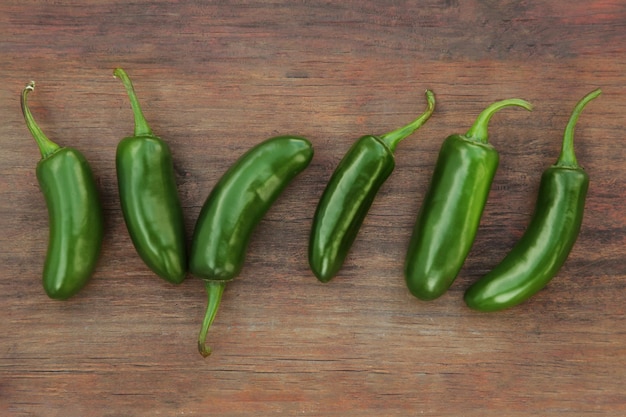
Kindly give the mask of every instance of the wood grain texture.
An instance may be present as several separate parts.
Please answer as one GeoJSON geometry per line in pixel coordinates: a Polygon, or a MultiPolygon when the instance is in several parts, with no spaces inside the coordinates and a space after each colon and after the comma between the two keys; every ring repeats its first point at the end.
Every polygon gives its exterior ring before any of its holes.
{"type": "Polygon", "coordinates": [[[626,110],[626,6],[619,0],[564,1],[429,0],[423,1],[227,1],[5,0],[0,3],[0,144],[0,413],[4,416],[244,416],[248,415],[381,416],[621,416],[626,415],[626,324],[624,296],[626,285],[626,186],[624,127],[626,110]],[[228,286],[209,337],[215,354],[204,360],[195,348],[205,302],[202,281],[189,277],[181,286],[171,286],[151,273],[134,252],[121,215],[114,168],[115,144],[132,131],[132,115],[122,84],[111,75],[117,65],[129,71],[151,128],[172,146],[189,235],[205,197],[220,176],[246,149],[273,135],[292,133],[310,138],[317,151],[312,163],[287,189],[254,233],[242,275],[228,286]],[[536,106],[533,114],[517,109],[503,110],[491,120],[491,143],[500,151],[501,162],[474,247],[451,290],[433,303],[412,299],[403,282],[402,265],[413,222],[430,178],[440,144],[449,133],[463,133],[486,104],[509,97],[525,98],[536,106]],[[583,229],[566,265],[547,288],[525,304],[501,313],[481,314],[469,310],[462,301],[463,291],[502,258],[523,232],[531,214],[541,171],[556,160],[564,127],[576,100],[598,86],[605,93],[586,108],[575,131],[578,159],[592,177],[583,229]],[[68,302],[47,300],[39,283],[48,234],[46,209],[33,171],[40,156],[19,111],[19,91],[32,78],[39,84],[30,101],[35,118],[51,139],[83,151],[96,173],[106,214],[106,234],[100,262],[89,286],[68,302]],[[434,89],[438,103],[433,119],[398,147],[396,169],[377,197],[341,273],[327,285],[316,282],[306,260],[308,234],[315,205],[337,162],[359,135],[384,133],[408,122],[424,109],[423,89],[434,89]]]}

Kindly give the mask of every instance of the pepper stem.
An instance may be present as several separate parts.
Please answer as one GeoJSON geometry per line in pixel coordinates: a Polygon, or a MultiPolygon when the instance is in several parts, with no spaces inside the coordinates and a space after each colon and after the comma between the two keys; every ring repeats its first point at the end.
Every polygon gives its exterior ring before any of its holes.
{"type": "Polygon", "coordinates": [[[467,139],[486,144],[488,141],[488,125],[491,118],[494,114],[503,108],[511,106],[516,106],[524,108],[529,111],[532,111],[533,106],[527,101],[520,99],[508,99],[493,103],[480,113],[476,120],[465,136],[467,139]]]}
{"type": "Polygon", "coordinates": [[[578,165],[574,149],[574,129],[580,115],[587,104],[592,100],[598,97],[602,93],[601,89],[596,89],[585,96],[577,103],[571,115],[565,130],[563,140],[562,148],[558,159],[556,163],[556,166],[577,168],[578,165]]]}
{"type": "Polygon", "coordinates": [[[207,294],[207,306],[201,330],[198,337],[198,350],[203,357],[208,357],[211,353],[211,348],[206,345],[206,338],[208,330],[213,322],[220,304],[221,298],[227,282],[222,281],[205,281],[205,286],[207,294]]]}
{"type": "Polygon", "coordinates": [[[152,135],[152,131],[149,126],[144,116],[138,100],[131,80],[125,71],[121,68],[114,69],[114,75],[121,80],[126,90],[129,97],[135,121],[134,136],[148,136],[152,135]]]}
{"type": "Polygon", "coordinates": [[[35,81],[30,81],[28,85],[23,90],[21,96],[21,109],[28,128],[35,140],[38,146],[42,156],[42,158],[46,158],[61,147],[49,139],[43,132],[37,124],[28,106],[27,99],[28,93],[34,90],[35,86],[35,81]]]}
{"type": "Polygon", "coordinates": [[[418,129],[431,117],[435,107],[435,100],[434,93],[430,90],[426,90],[425,93],[428,105],[427,110],[415,120],[405,126],[393,131],[380,136],[380,138],[390,149],[393,152],[399,143],[418,129]]]}

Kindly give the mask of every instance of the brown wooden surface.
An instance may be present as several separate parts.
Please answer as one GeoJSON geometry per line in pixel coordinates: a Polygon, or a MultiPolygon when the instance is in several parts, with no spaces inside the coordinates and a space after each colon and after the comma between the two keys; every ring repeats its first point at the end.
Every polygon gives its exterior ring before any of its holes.
{"type": "Polygon", "coordinates": [[[471,1],[223,1],[3,0],[0,4],[0,331],[0,414],[4,416],[183,416],[306,415],[314,416],[417,415],[442,416],[626,416],[625,236],[626,6],[618,0],[471,1]],[[189,233],[211,187],[237,156],[264,139],[285,132],[307,136],[317,149],[311,166],[291,184],[254,233],[242,275],[228,286],[209,338],[215,354],[203,360],[195,348],[205,303],[202,281],[191,277],[176,288],[153,275],[134,253],[120,211],[114,165],[116,142],[132,132],[132,116],[122,84],[111,75],[117,65],[129,71],[152,129],[172,146],[189,233]],[[420,302],[407,293],[401,270],[414,218],[428,184],[440,143],[449,133],[464,133],[480,110],[495,100],[522,97],[536,105],[533,114],[515,108],[502,111],[491,120],[491,143],[500,151],[501,162],[474,247],[451,291],[434,302],[420,302]],[[577,99],[598,86],[605,92],[584,111],[576,130],[578,159],[592,177],[583,229],[567,263],[548,288],[523,305],[505,312],[484,315],[469,310],[462,301],[463,290],[496,264],[524,231],[533,207],[541,171],[555,160],[565,124],[577,99]],[[106,214],[106,232],[101,258],[90,285],[68,302],[49,301],[39,284],[48,235],[46,208],[33,171],[40,156],[19,111],[19,92],[31,78],[39,84],[30,101],[34,116],[51,139],[83,151],[96,173],[106,214]],[[318,282],[309,270],[306,257],[308,233],[317,200],[339,159],[359,135],[384,133],[406,123],[424,109],[424,88],[434,89],[438,102],[433,119],[398,147],[396,170],[378,194],[342,272],[327,286],[318,282]]]}

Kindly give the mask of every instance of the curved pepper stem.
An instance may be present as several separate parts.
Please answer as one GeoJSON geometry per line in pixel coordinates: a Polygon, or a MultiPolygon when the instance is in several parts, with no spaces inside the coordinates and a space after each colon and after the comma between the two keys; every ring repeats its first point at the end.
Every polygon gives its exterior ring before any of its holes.
{"type": "Polygon", "coordinates": [[[208,330],[213,322],[220,304],[221,299],[226,283],[222,281],[205,281],[205,286],[207,294],[207,306],[201,330],[198,337],[198,350],[203,357],[208,357],[211,353],[211,348],[206,345],[206,338],[208,330]]]}
{"type": "Polygon", "coordinates": [[[508,99],[493,103],[480,113],[476,120],[464,137],[470,140],[486,144],[488,141],[488,125],[491,118],[494,114],[503,108],[511,106],[516,106],[524,108],[529,111],[532,111],[533,106],[527,101],[520,99],[508,99]]]}
{"type": "Polygon", "coordinates": [[[61,147],[49,139],[38,126],[33,117],[28,106],[27,99],[28,93],[34,90],[35,86],[35,81],[30,81],[28,85],[23,90],[21,96],[21,106],[22,112],[29,130],[37,143],[43,159],[44,159],[59,149],[61,147]]]}
{"type": "Polygon", "coordinates": [[[126,90],[129,97],[135,121],[134,136],[148,136],[152,135],[152,131],[145,118],[136,96],[132,82],[126,72],[121,68],[114,69],[114,76],[121,80],[126,90]]]}
{"type": "Polygon", "coordinates": [[[405,126],[393,131],[380,136],[380,138],[390,149],[393,152],[399,143],[418,129],[429,119],[433,112],[435,107],[435,100],[434,93],[430,90],[426,90],[425,93],[427,101],[427,110],[415,120],[405,126]]]}
{"type": "Polygon", "coordinates": [[[574,129],[580,115],[587,104],[592,100],[598,97],[602,93],[601,89],[597,89],[589,93],[578,102],[571,115],[565,130],[563,140],[562,148],[558,159],[555,166],[577,168],[578,165],[574,149],[574,129]]]}

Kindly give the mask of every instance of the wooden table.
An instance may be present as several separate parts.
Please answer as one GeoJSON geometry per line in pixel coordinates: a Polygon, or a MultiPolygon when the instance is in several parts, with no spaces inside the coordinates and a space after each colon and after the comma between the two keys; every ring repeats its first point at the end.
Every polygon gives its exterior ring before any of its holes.
{"type": "Polygon", "coordinates": [[[0,414],[4,416],[235,416],[258,415],[355,416],[626,416],[626,211],[626,139],[626,5],[617,0],[469,1],[220,1],[4,0],[0,5],[0,141],[0,332],[0,414]],[[111,75],[116,66],[124,67],[133,79],[146,116],[154,131],[171,145],[189,235],[206,196],[223,172],[248,148],[273,135],[296,134],[310,138],[317,152],[310,166],[286,190],[254,232],[242,274],[228,286],[209,337],[215,353],[204,360],[195,348],[206,301],[202,281],[191,276],[179,287],[159,279],[137,258],[120,211],[114,160],[117,141],[132,133],[132,116],[123,85],[111,75]],[[403,282],[403,262],[413,222],[427,188],[440,145],[449,133],[465,133],[478,113],[493,101],[513,97],[525,98],[536,106],[532,114],[516,108],[500,111],[491,121],[491,141],[502,158],[475,244],[457,280],[443,298],[427,303],[411,297],[403,282]],[[532,213],[541,171],[555,161],[569,113],[583,95],[599,86],[605,93],[586,108],[576,128],[577,156],[592,178],[582,230],[568,261],[549,286],[525,304],[501,313],[483,314],[469,310],[462,301],[463,290],[497,264],[523,232],[532,213]],[[69,302],[49,301],[39,284],[48,238],[47,210],[34,173],[39,154],[19,111],[19,93],[31,78],[39,84],[29,100],[36,119],[51,139],[83,151],[97,176],[106,217],[106,231],[100,261],[89,285],[69,302]],[[315,206],[336,164],[360,135],[385,133],[410,121],[425,108],[424,89],[434,89],[438,106],[432,120],[397,148],[396,169],[378,195],[340,274],[328,284],[319,284],[307,266],[307,241],[315,206]]]}

